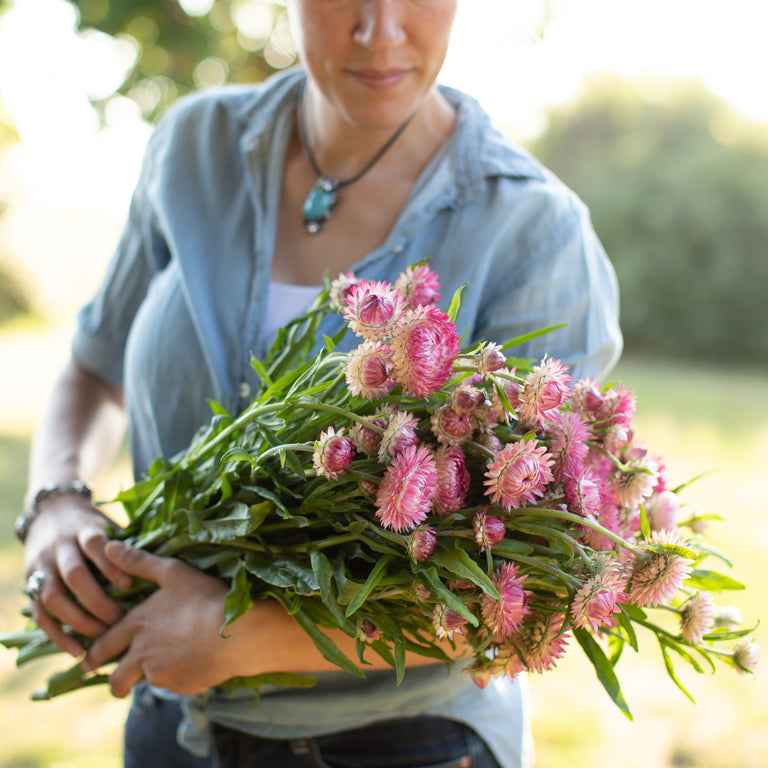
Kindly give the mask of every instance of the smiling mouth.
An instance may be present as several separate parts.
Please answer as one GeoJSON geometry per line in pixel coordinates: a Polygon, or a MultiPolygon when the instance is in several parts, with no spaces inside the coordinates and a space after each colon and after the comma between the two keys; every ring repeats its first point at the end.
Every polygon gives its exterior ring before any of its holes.
{"type": "Polygon", "coordinates": [[[404,80],[411,71],[408,69],[395,69],[381,70],[359,69],[350,69],[349,72],[362,83],[367,86],[376,89],[387,89],[395,86],[404,80]]]}

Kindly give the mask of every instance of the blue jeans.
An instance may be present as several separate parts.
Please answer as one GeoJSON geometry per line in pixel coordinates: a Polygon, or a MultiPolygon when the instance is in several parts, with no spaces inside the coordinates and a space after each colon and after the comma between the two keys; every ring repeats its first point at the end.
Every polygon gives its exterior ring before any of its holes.
{"type": "Polygon", "coordinates": [[[178,745],[175,734],[182,716],[177,702],[156,698],[147,687],[138,686],[126,725],[124,760],[125,768],[500,768],[489,749],[474,731],[460,723],[442,718],[424,716],[386,721],[361,728],[308,739],[278,740],[259,738],[217,725],[213,729],[215,751],[211,758],[197,758],[178,745]]]}

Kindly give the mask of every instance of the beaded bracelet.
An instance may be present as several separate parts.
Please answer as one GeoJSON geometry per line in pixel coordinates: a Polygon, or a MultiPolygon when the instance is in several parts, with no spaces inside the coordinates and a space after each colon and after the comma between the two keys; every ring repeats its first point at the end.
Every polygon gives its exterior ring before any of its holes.
{"type": "Polygon", "coordinates": [[[18,516],[14,524],[14,533],[22,543],[25,543],[30,527],[39,513],[39,505],[46,499],[54,495],[77,494],[89,500],[92,498],[92,491],[86,484],[79,480],[75,480],[60,484],[48,484],[43,486],[36,492],[28,509],[18,516]]]}

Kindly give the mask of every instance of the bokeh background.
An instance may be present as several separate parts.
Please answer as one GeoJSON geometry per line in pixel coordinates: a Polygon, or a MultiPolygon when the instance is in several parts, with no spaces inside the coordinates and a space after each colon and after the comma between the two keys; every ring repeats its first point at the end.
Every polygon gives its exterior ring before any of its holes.
{"type": "MultiPolygon", "coordinates": [[[[710,526],[709,543],[733,557],[731,576],[750,585],[747,591],[715,595],[719,605],[737,605],[748,627],[768,615],[762,589],[768,558],[768,507],[764,466],[768,465],[768,104],[766,95],[768,3],[758,0],[462,0],[443,81],[475,94],[505,132],[535,153],[579,193],[592,210],[595,226],[615,264],[621,285],[626,351],[614,377],[637,391],[640,405],[635,425],[650,446],[666,455],[673,484],[707,473],[684,493],[686,506],[723,516],[710,526]]],[[[66,361],[75,312],[95,288],[119,234],[150,126],[174,99],[191,90],[228,82],[256,81],[297,61],[282,4],[252,0],[0,0],[0,632],[20,628],[22,554],[10,531],[24,495],[30,435],[57,370],[66,361]]],[[[553,672],[531,680],[538,768],[636,767],[763,768],[768,764],[768,692],[763,673],[747,679],[722,666],[715,677],[678,664],[678,674],[697,702],[693,704],[669,681],[653,637],[641,637],[640,654],[624,655],[617,670],[635,721],[631,723],[613,707],[577,648],[553,672]]],[[[120,766],[121,728],[127,705],[95,689],[46,703],[29,702],[29,694],[61,661],[15,670],[13,653],[0,650],[0,768],[120,766]]],[[[98,498],[107,499],[130,480],[124,454],[97,487],[98,498]]],[[[753,637],[765,647],[766,631],[758,625],[753,637]]]]}

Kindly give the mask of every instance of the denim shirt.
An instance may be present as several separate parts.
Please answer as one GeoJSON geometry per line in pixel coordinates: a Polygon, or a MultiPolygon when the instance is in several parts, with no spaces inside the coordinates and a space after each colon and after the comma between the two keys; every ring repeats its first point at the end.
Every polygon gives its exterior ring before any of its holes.
{"type": "MultiPolygon", "coordinates": [[[[122,238],[97,295],[80,312],[72,346],[74,359],[100,376],[124,387],[135,475],[139,478],[158,455],[172,456],[184,448],[198,428],[210,420],[209,398],[235,413],[244,406],[257,380],[248,360],[265,352],[270,341],[264,326],[285,154],[304,72],[296,68],[255,86],[230,86],[206,90],[181,100],[166,113],[151,137],[122,238]]],[[[428,257],[441,282],[444,306],[459,287],[465,286],[458,327],[469,338],[499,342],[552,324],[567,323],[565,327],[510,351],[514,356],[540,358],[546,353],[570,365],[572,375],[602,377],[617,359],[621,349],[616,278],[579,199],[533,158],[496,131],[476,101],[452,88],[440,87],[457,112],[456,130],[422,173],[387,239],[352,268],[358,277],[393,281],[408,265],[428,257]]],[[[481,691],[458,672],[447,676],[443,669],[406,674],[414,682],[400,687],[356,687],[348,698],[341,693],[353,684],[332,673],[318,689],[288,694],[282,709],[278,691],[268,707],[235,701],[204,704],[222,722],[233,722],[260,735],[299,735],[364,724],[361,720],[432,709],[467,722],[482,733],[505,768],[521,765],[519,736],[509,737],[522,720],[519,687],[500,683],[481,691]],[[297,700],[307,703],[301,724],[295,718],[297,700]],[[503,712],[516,707],[515,729],[503,712]]],[[[329,316],[320,331],[329,334],[340,327],[341,318],[329,316]]]]}

